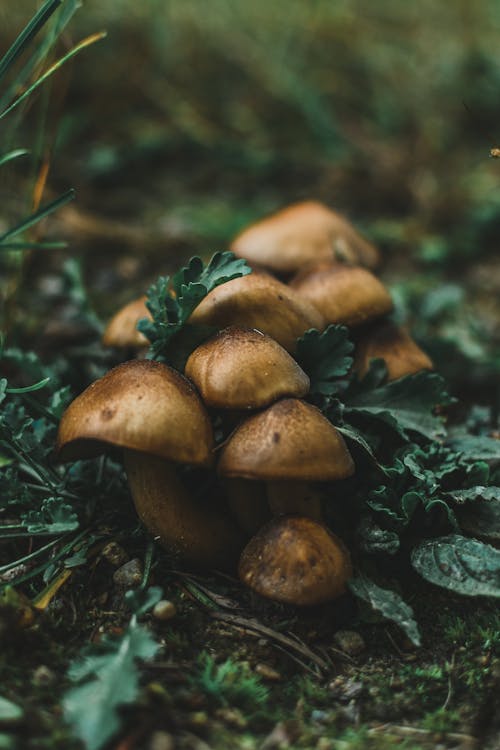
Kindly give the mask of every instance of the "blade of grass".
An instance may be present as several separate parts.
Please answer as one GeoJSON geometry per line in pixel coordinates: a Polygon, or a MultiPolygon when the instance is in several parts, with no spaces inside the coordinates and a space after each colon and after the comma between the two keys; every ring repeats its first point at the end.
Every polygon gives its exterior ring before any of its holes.
{"type": "Polygon", "coordinates": [[[104,38],[107,32],[99,32],[84,39],[80,42],[61,58],[54,63],[30,86],[16,99],[5,109],[0,114],[0,120],[8,114],[27,98],[51,76],[63,66],[67,62],[81,51],[104,38]]]}
{"type": "Polygon", "coordinates": [[[15,61],[25,50],[29,44],[43,27],[62,2],[62,0],[47,0],[22,31],[0,61],[0,81],[15,61]]]}
{"type": "Polygon", "coordinates": [[[57,249],[64,249],[68,246],[66,242],[53,241],[55,242],[42,242],[38,243],[34,242],[0,242],[0,251],[5,250],[31,250],[48,249],[52,250],[57,249]]]}
{"type": "Polygon", "coordinates": [[[12,238],[22,233],[45,217],[69,202],[74,199],[75,193],[74,189],[70,189],[65,193],[55,200],[39,209],[39,210],[32,214],[15,227],[9,230],[0,237],[0,246],[2,246],[4,241],[12,238]]]}
{"type": "Polygon", "coordinates": [[[6,393],[13,394],[19,394],[30,393],[41,389],[50,381],[50,377],[47,377],[32,385],[24,387],[18,388],[12,388],[10,387],[6,388],[6,393]]]}
{"type": "Polygon", "coordinates": [[[29,154],[29,151],[25,149],[17,149],[9,152],[0,157],[0,166],[1,166],[21,156],[29,154]]]}

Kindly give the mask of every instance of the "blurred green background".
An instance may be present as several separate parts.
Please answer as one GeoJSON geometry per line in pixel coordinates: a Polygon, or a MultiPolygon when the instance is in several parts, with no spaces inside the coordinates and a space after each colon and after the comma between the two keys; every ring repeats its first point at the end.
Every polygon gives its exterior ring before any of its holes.
{"type": "MultiPolygon", "coordinates": [[[[30,171],[12,167],[10,186],[35,180],[43,161],[50,163],[47,191],[77,188],[78,204],[47,230],[70,240],[70,253],[81,258],[101,313],[135,296],[154,275],[191,254],[223,249],[242,226],[292,201],[312,197],[344,212],[380,247],[384,255],[383,279],[392,285],[401,319],[408,319],[444,368],[456,374],[465,363],[477,370],[479,381],[499,379],[500,263],[497,244],[500,232],[500,161],[490,158],[489,149],[500,144],[500,6],[494,0],[406,3],[394,0],[209,0],[87,0],[72,20],[57,54],[96,30],[107,29],[108,37],[76,58],[29,108],[21,126],[7,133],[10,146],[30,145],[34,151],[30,171]]],[[[0,43],[4,50],[38,5],[20,0],[0,7],[0,43]]],[[[21,208],[9,187],[3,210],[8,216],[21,208]]]]}

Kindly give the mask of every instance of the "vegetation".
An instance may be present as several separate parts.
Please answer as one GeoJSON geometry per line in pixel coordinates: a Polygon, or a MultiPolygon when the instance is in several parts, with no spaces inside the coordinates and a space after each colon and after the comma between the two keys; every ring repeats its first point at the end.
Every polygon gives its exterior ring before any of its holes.
{"type": "Polygon", "coordinates": [[[176,747],[254,748],[260,745],[341,750],[469,746],[496,747],[494,696],[499,687],[500,625],[493,600],[500,592],[499,534],[499,274],[495,251],[499,212],[498,165],[487,158],[498,119],[497,8],[488,1],[475,10],[424,3],[416,12],[386,0],[375,10],[367,3],[215,3],[208,15],[197,2],[89,4],[68,27],[79,3],[46,1],[12,46],[23,13],[28,18],[34,4],[20,3],[1,16],[0,105],[2,192],[0,255],[2,320],[0,446],[0,682],[0,747],[94,748],[174,742],[176,747]],[[52,457],[58,420],[70,399],[119,360],[98,343],[106,315],[148,287],[152,321],[140,325],[151,341],[150,356],[179,367],[206,332],[185,324],[195,306],[214,287],[249,270],[222,249],[241,226],[291,200],[315,196],[354,215],[386,252],[384,276],[396,301],[395,321],[408,323],[445,378],[425,371],[388,384],[384,364],[377,361],[361,381],[352,374],[352,333],[341,325],[303,335],[296,357],[312,381],[309,399],[340,427],[356,459],[357,473],[342,483],[329,507],[329,521],[350,546],[356,570],[348,594],[337,605],[307,612],[257,600],[230,578],[182,574],[164,552],[154,548],[134,515],[118,455],[60,467],[52,457]],[[127,597],[108,552],[110,541],[139,563],[140,583],[127,597]],[[76,60],[68,94],[64,92],[69,60],[102,36],[93,32],[103,23],[112,37],[76,60]],[[161,596],[174,600],[178,614],[167,624],[151,614],[161,596]],[[364,650],[352,653],[333,635],[346,628],[361,634],[364,650]],[[74,196],[67,184],[78,186],[78,206],[65,206],[74,196]],[[344,497],[352,498],[347,516],[339,512],[344,497]],[[202,254],[178,271],[187,256],[202,254]]]}

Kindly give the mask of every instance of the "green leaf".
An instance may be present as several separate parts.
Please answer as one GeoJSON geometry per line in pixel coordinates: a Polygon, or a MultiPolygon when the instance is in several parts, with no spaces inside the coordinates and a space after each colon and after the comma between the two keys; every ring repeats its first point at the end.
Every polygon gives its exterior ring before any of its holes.
{"type": "Polygon", "coordinates": [[[217,286],[233,279],[250,273],[251,269],[243,259],[237,259],[232,252],[215,253],[206,267],[200,258],[195,257],[171,279],[167,277],[160,277],[148,290],[146,303],[153,320],[140,320],[137,327],[151,342],[148,357],[165,361],[178,369],[183,369],[183,364],[193,349],[216,330],[205,326],[191,326],[187,321],[198,304],[217,286]]]}
{"type": "Polygon", "coordinates": [[[25,149],[16,149],[11,151],[0,156],[0,167],[7,163],[21,156],[29,154],[29,151],[25,149]]]}
{"type": "Polygon", "coordinates": [[[372,516],[365,515],[362,519],[358,527],[357,532],[360,542],[362,550],[368,554],[377,554],[382,553],[391,555],[396,554],[400,547],[400,541],[397,533],[383,528],[376,523],[372,516]]]}
{"type": "Polygon", "coordinates": [[[346,415],[357,414],[372,416],[385,422],[395,429],[404,439],[409,440],[409,433],[415,432],[431,440],[439,439],[446,434],[442,418],[434,413],[436,406],[450,403],[442,377],[435,373],[422,371],[388,383],[372,390],[358,392],[352,398],[346,399],[346,415]]]}
{"type": "Polygon", "coordinates": [[[488,501],[500,501],[500,487],[494,486],[489,487],[481,486],[475,486],[466,489],[454,490],[447,493],[447,496],[457,503],[462,505],[466,503],[480,499],[488,501]]]}
{"type": "Polygon", "coordinates": [[[137,659],[148,660],[154,657],[159,647],[148,631],[137,625],[135,615],[120,639],[105,641],[101,649],[72,664],[68,676],[74,682],[83,683],[69,690],[65,695],[62,702],[64,715],[88,750],[100,750],[120,728],[121,723],[118,709],[123,705],[133,703],[137,696],[139,689],[137,659]]]}
{"type": "MultiPolygon", "coordinates": [[[[462,507],[457,508],[455,512],[460,528],[469,534],[489,540],[496,541],[500,540],[500,487],[477,487],[462,492],[458,502],[467,503],[462,507]]],[[[458,493],[450,493],[455,501],[458,493]]]]}
{"type": "Polygon", "coordinates": [[[346,385],[341,379],[346,376],[351,368],[353,360],[352,353],[354,346],[349,339],[349,330],[343,325],[330,325],[322,332],[312,329],[306,332],[297,342],[296,360],[310,378],[310,395],[327,397],[335,395],[345,389],[346,385]]]}
{"type": "Polygon", "coordinates": [[[368,603],[373,609],[381,613],[383,617],[394,622],[402,628],[413,643],[417,646],[421,645],[419,630],[411,607],[402,600],[398,593],[390,589],[384,589],[376,584],[364,575],[359,575],[349,581],[348,585],[353,594],[357,597],[368,603]]]}
{"type": "Polygon", "coordinates": [[[152,586],[147,589],[139,588],[134,590],[130,590],[125,593],[125,600],[127,605],[134,614],[139,617],[146,613],[156,605],[163,595],[163,590],[157,586],[152,586]]]}
{"type": "Polygon", "coordinates": [[[24,525],[27,531],[34,534],[57,534],[69,532],[77,529],[79,525],[77,516],[72,507],[59,498],[53,497],[47,497],[42,503],[38,510],[31,510],[21,516],[24,525]]]}
{"type": "Polygon", "coordinates": [[[500,551],[485,543],[456,534],[423,541],[413,549],[411,559],[413,567],[427,581],[460,594],[470,596],[484,596],[500,598],[500,551]]]}
{"type": "Polygon", "coordinates": [[[50,382],[50,377],[47,377],[32,385],[24,387],[19,388],[15,388],[7,387],[5,392],[11,394],[19,394],[30,393],[41,389],[50,382]]]}
{"type": "Polygon", "coordinates": [[[445,444],[458,453],[461,453],[469,459],[475,460],[494,461],[500,461],[500,439],[490,437],[483,435],[461,435],[447,440],[445,444]]]}

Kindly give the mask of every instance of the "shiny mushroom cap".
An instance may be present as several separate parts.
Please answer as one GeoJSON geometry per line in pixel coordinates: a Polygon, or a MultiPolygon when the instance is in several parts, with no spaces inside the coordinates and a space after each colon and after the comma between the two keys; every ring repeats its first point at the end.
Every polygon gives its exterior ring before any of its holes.
{"type": "Polygon", "coordinates": [[[176,462],[207,466],[212,463],[213,435],[208,415],[198,395],[187,379],[171,368],[158,362],[142,360],[132,360],[116,367],[92,384],[73,401],[62,416],[58,431],[57,448],[61,460],[65,461],[94,456],[103,451],[107,444],[166,458],[176,462]]]}
{"type": "Polygon", "coordinates": [[[185,370],[186,376],[195,383],[206,405],[213,407],[227,409],[250,409],[261,408],[284,396],[303,397],[309,390],[309,378],[286,350],[270,337],[254,329],[231,327],[221,331],[194,351],[188,359],[185,370]]]}
{"type": "Polygon", "coordinates": [[[241,477],[271,481],[295,479],[309,481],[326,481],[346,478],[354,473],[354,463],[341,435],[317,408],[297,399],[289,398],[278,401],[263,411],[247,419],[239,425],[222,448],[218,468],[219,475],[230,477],[241,477]]]}
{"type": "Polygon", "coordinates": [[[301,297],[315,305],[324,317],[327,323],[338,323],[353,327],[388,314],[393,310],[393,303],[389,293],[382,283],[369,271],[363,268],[329,264],[325,263],[303,271],[294,278],[290,285],[301,297]]]}
{"type": "Polygon", "coordinates": [[[146,305],[147,296],[143,296],[125,305],[111,319],[106,327],[102,337],[102,344],[107,347],[128,348],[139,348],[149,346],[149,341],[137,328],[137,323],[143,318],[151,319],[151,315],[146,305]]]}
{"type": "Polygon", "coordinates": [[[433,363],[426,353],[419,347],[406,330],[387,320],[373,325],[359,338],[355,348],[354,368],[361,378],[367,373],[371,359],[382,358],[386,364],[389,381],[424,370],[433,370],[433,363]]]}
{"type": "Polygon", "coordinates": [[[325,261],[337,261],[359,264],[372,268],[377,267],[379,260],[379,254],[375,247],[362,237],[347,220],[321,203],[313,201],[306,201],[289,206],[243,230],[232,243],[231,249],[236,255],[279,273],[294,273],[305,265],[325,261]]]}
{"type": "Polygon", "coordinates": [[[312,304],[284,284],[267,274],[255,272],[229,281],[212,290],[198,306],[189,318],[189,323],[211,325],[223,328],[233,325],[257,329],[270,336],[289,352],[294,352],[298,338],[311,328],[324,329],[323,317],[312,304]]]}
{"type": "Polygon", "coordinates": [[[253,590],[262,596],[284,603],[302,606],[312,606],[332,600],[344,593],[347,580],[353,575],[349,554],[342,541],[321,524],[309,518],[298,516],[282,516],[269,522],[248,543],[241,556],[239,566],[239,578],[253,590]]]}

